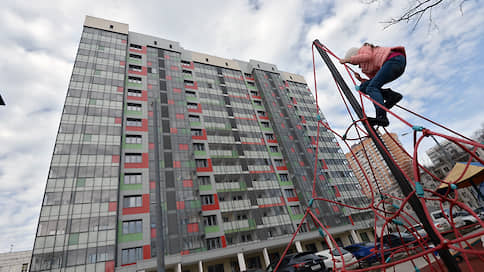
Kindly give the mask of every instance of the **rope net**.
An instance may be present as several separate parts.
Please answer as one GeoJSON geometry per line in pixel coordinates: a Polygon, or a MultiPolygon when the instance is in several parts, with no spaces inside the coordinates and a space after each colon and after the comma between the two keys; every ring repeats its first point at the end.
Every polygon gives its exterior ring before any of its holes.
{"type": "MultiPolygon", "coordinates": [[[[473,159],[484,166],[484,162],[475,151],[484,149],[484,144],[478,143],[460,134],[453,130],[401,106],[395,106],[418,118],[444,130],[449,135],[438,133],[427,128],[415,125],[389,110],[366,95],[358,91],[360,104],[363,112],[363,118],[355,118],[342,92],[341,87],[333,74],[336,86],[352,122],[343,135],[335,131],[325,122],[319,118],[319,107],[316,103],[318,115],[317,137],[316,146],[319,147],[319,133],[321,125],[330,131],[345,144],[363,174],[370,191],[370,203],[365,207],[352,206],[343,202],[317,196],[315,192],[316,182],[316,174],[312,184],[312,197],[297,230],[293,234],[274,270],[276,272],[304,223],[315,226],[329,249],[333,244],[335,250],[342,256],[341,248],[325,225],[320,222],[312,210],[312,201],[324,201],[354,210],[371,210],[374,215],[373,221],[374,230],[374,249],[371,254],[350,263],[345,262],[344,258],[333,256],[333,250],[330,251],[333,267],[326,267],[334,271],[395,271],[398,264],[410,262],[415,271],[420,271],[420,267],[426,267],[426,271],[448,271],[437,253],[440,250],[449,250],[453,257],[457,260],[462,271],[476,271],[474,262],[484,264],[484,251],[480,245],[480,238],[484,233],[484,223],[471,207],[459,201],[459,189],[456,183],[465,176],[473,159]],[[376,179],[375,167],[369,157],[367,147],[362,143],[365,163],[369,165],[371,175],[366,174],[362,167],[363,160],[359,159],[350,147],[350,141],[356,141],[360,142],[376,131],[363,128],[364,123],[369,127],[364,107],[365,99],[381,107],[399,121],[413,130],[414,148],[409,153],[385,128],[384,131],[405,155],[412,159],[413,180],[401,168],[381,141],[374,143],[382,147],[412,186],[413,191],[403,197],[398,197],[382,192],[376,179]],[[420,144],[427,137],[436,137],[450,141],[469,154],[469,158],[460,176],[454,180],[449,181],[439,178],[419,163],[417,155],[420,144]],[[409,199],[415,194],[423,207],[423,210],[413,212],[424,214],[434,231],[438,239],[438,243],[432,243],[428,235],[419,234],[418,229],[422,229],[422,224],[417,217],[408,212],[410,206],[409,199]],[[434,224],[427,204],[432,202],[438,206],[442,216],[450,229],[444,232],[439,232],[434,224]],[[454,214],[457,209],[468,212],[476,220],[470,225],[458,226],[454,214]],[[383,240],[384,235],[390,233],[389,226],[395,230],[400,240],[399,246],[388,247],[383,240]],[[427,173],[435,182],[434,188],[423,188],[421,178],[421,172],[427,173]],[[413,236],[412,241],[405,240],[401,232],[406,232],[413,236]],[[376,259],[376,264],[367,267],[362,265],[376,259]],[[378,225],[382,231],[376,231],[378,225]],[[372,179],[377,186],[372,185],[372,179]]],[[[312,46],[313,74],[316,101],[318,97],[314,51],[315,47],[322,50],[339,61],[339,58],[325,46],[315,41],[312,46]]],[[[345,65],[345,69],[355,86],[357,85],[352,75],[354,71],[349,67],[345,65]]],[[[318,148],[316,148],[314,172],[318,172],[318,148]]]]}

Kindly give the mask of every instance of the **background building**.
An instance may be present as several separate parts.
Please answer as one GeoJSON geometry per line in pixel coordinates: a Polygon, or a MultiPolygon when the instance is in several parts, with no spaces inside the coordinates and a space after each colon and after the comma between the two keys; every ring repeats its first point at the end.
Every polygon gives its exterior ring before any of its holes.
{"type": "Polygon", "coordinates": [[[0,272],[25,272],[29,271],[29,267],[31,259],[32,253],[31,249],[26,251],[21,251],[5,253],[0,253],[0,272]]]}
{"type": "MultiPolygon", "coordinates": [[[[371,198],[371,192],[370,188],[372,188],[375,195],[377,198],[379,195],[378,187],[383,192],[394,196],[401,197],[402,194],[398,185],[394,177],[371,139],[368,138],[352,146],[351,149],[358,159],[363,169],[360,168],[357,163],[351,152],[347,153],[345,155],[359,182],[365,195],[369,198],[371,198]],[[364,172],[370,180],[370,185],[364,175],[364,172]],[[368,160],[365,155],[365,150],[368,156],[368,160]]],[[[413,178],[412,165],[412,160],[400,147],[401,143],[395,133],[381,135],[383,142],[388,149],[398,165],[407,176],[411,179],[413,178]]]]}
{"type": "MultiPolygon", "coordinates": [[[[469,159],[470,155],[459,147],[459,146],[452,142],[445,140],[438,143],[427,151],[426,153],[433,163],[428,168],[435,176],[441,179],[445,178],[453,168],[457,162],[462,162],[467,163],[469,159]]],[[[471,186],[469,187],[459,189],[459,199],[471,207],[476,208],[482,206],[478,199],[478,191],[471,186]]],[[[476,141],[481,142],[484,136],[484,130],[478,130],[475,135],[476,141]]],[[[476,149],[476,154],[479,158],[484,159],[484,150],[480,149],[476,149]]],[[[434,181],[434,186],[439,186],[441,182],[434,181]]],[[[476,161],[474,158],[472,161],[476,161]]]]}
{"type": "MultiPolygon", "coordinates": [[[[164,262],[171,271],[238,271],[253,267],[265,267],[272,257],[278,256],[296,229],[310,200],[313,180],[317,180],[316,195],[358,206],[365,206],[367,202],[333,135],[322,128],[316,147],[317,111],[315,101],[303,77],[279,70],[275,65],[253,60],[248,62],[226,59],[186,50],[176,42],[128,31],[129,25],[87,16],[85,22],[60,124],[45,193],[33,252],[32,271],[67,269],[64,271],[121,271],[154,270],[164,262]],[[319,170],[314,176],[315,152],[319,148],[319,170]]],[[[338,243],[345,244],[372,239],[370,228],[371,211],[353,211],[321,201],[314,201],[313,210],[335,236],[338,243]]],[[[326,246],[313,226],[304,223],[294,250],[318,250],[326,246]]]]}

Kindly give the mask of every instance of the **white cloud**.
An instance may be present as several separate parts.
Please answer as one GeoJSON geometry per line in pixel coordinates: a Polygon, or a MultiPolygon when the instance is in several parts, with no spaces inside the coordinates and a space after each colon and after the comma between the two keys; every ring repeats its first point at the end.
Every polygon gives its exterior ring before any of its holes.
{"type": "MultiPolygon", "coordinates": [[[[0,81],[3,85],[1,91],[9,106],[0,109],[2,148],[0,152],[0,206],[9,208],[1,210],[0,217],[12,219],[0,223],[0,252],[7,251],[13,242],[18,250],[31,248],[59,119],[85,14],[131,24],[130,30],[177,41],[186,49],[241,60],[256,59],[277,64],[281,70],[303,74],[314,92],[311,49],[311,42],[317,38],[340,56],[349,48],[368,41],[383,45],[406,45],[409,64],[404,76],[389,85],[405,94],[401,104],[464,132],[468,135],[483,122],[483,111],[480,105],[484,99],[480,86],[484,85],[480,69],[484,60],[480,53],[484,44],[482,27],[484,9],[480,1],[469,1],[464,4],[464,14],[442,10],[434,12],[433,17],[440,29],[429,32],[424,21],[415,31],[411,32],[412,25],[400,24],[385,30],[380,22],[397,15],[406,7],[406,1],[381,1],[371,6],[352,0],[324,1],[257,1],[257,11],[252,1],[156,1],[139,3],[131,1],[60,1],[18,1],[8,0],[3,2],[0,14],[0,81]]],[[[316,51],[318,102],[331,126],[342,133],[351,122],[345,110],[331,76],[316,51]]],[[[392,117],[390,130],[401,133],[409,131],[392,117]]],[[[421,123],[402,110],[396,109],[398,113],[416,123],[421,123]]],[[[372,112],[371,103],[365,106],[372,112]]],[[[403,142],[410,147],[410,139],[403,142]]]]}

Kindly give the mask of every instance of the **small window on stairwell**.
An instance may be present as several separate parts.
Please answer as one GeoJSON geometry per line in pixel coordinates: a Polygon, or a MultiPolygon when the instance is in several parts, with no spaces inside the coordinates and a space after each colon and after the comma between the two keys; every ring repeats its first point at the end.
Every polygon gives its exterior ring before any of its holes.
{"type": "Polygon", "coordinates": [[[142,111],[142,105],[137,103],[127,103],[127,110],[130,111],[142,111]]]}
{"type": "Polygon", "coordinates": [[[130,96],[138,97],[142,97],[142,92],[141,90],[129,89],[128,90],[128,91],[127,95],[130,96]]]}
{"type": "Polygon", "coordinates": [[[182,73],[185,75],[190,75],[191,76],[192,75],[192,71],[188,70],[182,70],[182,73]]]}
{"type": "Polygon", "coordinates": [[[140,153],[126,153],[125,156],[125,162],[128,163],[141,163],[142,161],[142,154],[140,153]]]}
{"type": "Polygon", "coordinates": [[[275,138],[274,139],[274,134],[270,133],[268,134],[266,134],[267,140],[274,140],[275,138]]]}
{"type": "Polygon", "coordinates": [[[258,115],[261,116],[265,117],[266,115],[267,114],[263,111],[257,111],[258,115]]]}
{"type": "Polygon", "coordinates": [[[188,86],[194,86],[194,81],[190,80],[184,80],[184,84],[188,86]]]}
{"type": "Polygon", "coordinates": [[[296,197],[296,193],[295,193],[294,189],[286,189],[284,190],[286,197],[291,198],[296,197]]]}
{"type": "Polygon", "coordinates": [[[246,83],[250,86],[255,87],[255,86],[254,82],[249,81],[246,83]]]}
{"type": "Polygon", "coordinates": [[[130,48],[141,50],[142,48],[142,46],[140,45],[135,44],[131,43],[130,44],[130,48]]]}
{"type": "Polygon", "coordinates": [[[214,204],[214,196],[212,195],[201,195],[202,205],[210,205],[214,204]]]}
{"type": "Polygon", "coordinates": [[[142,56],[137,54],[133,54],[131,53],[130,52],[129,57],[133,59],[140,60],[142,59],[142,56]]]}
{"type": "Polygon", "coordinates": [[[136,83],[138,84],[142,83],[142,79],[139,77],[132,76],[128,76],[128,82],[132,83],[136,83]]]}
{"type": "Polygon", "coordinates": [[[244,73],[244,76],[247,77],[251,77],[253,76],[249,73],[244,73]]]}
{"type": "Polygon", "coordinates": [[[203,132],[202,129],[191,129],[191,136],[203,136],[203,132]]]}
{"type": "Polygon", "coordinates": [[[254,100],[254,104],[258,106],[262,106],[262,102],[258,100],[254,100]]]}
{"type": "Polygon", "coordinates": [[[203,151],[205,150],[205,146],[204,143],[193,143],[193,147],[195,151],[203,151]]]}
{"type": "Polygon", "coordinates": [[[288,176],[287,174],[281,174],[279,175],[281,180],[281,181],[286,182],[284,181],[289,181],[288,176]]]}
{"type": "Polygon", "coordinates": [[[198,168],[204,168],[208,167],[208,163],[207,159],[196,159],[195,161],[197,169],[198,168]]]}
{"type": "Polygon", "coordinates": [[[275,152],[279,152],[279,150],[277,146],[270,146],[269,149],[270,147],[270,151],[274,153],[275,152]]]}
{"type": "Polygon", "coordinates": [[[261,122],[262,127],[267,128],[269,128],[270,127],[269,122],[261,122]]]}
{"type": "Polygon", "coordinates": [[[204,226],[216,226],[217,224],[217,219],[216,215],[212,215],[208,216],[203,216],[203,220],[204,226]]]}
{"type": "Polygon", "coordinates": [[[192,103],[188,102],[187,104],[187,108],[190,109],[198,109],[198,104],[196,103],[192,103]]]}
{"type": "Polygon", "coordinates": [[[189,121],[192,122],[200,122],[200,116],[194,115],[189,115],[189,121]]]}
{"type": "Polygon", "coordinates": [[[209,185],[210,183],[210,177],[208,176],[198,176],[197,179],[200,185],[209,185]]]}
{"type": "Polygon", "coordinates": [[[192,91],[185,91],[185,94],[189,97],[196,97],[196,93],[192,91]]]}
{"type": "Polygon", "coordinates": [[[283,160],[281,159],[275,159],[274,162],[276,166],[276,167],[280,167],[285,166],[283,160]]]}
{"type": "Polygon", "coordinates": [[[139,65],[129,64],[129,66],[128,66],[130,71],[132,71],[141,72],[142,70],[142,66],[139,65]]]}
{"type": "Polygon", "coordinates": [[[142,142],[142,136],[140,135],[126,135],[125,142],[127,144],[141,144],[142,142]]]}
{"type": "Polygon", "coordinates": [[[191,65],[191,62],[186,60],[181,60],[181,63],[185,65],[191,65]]]}

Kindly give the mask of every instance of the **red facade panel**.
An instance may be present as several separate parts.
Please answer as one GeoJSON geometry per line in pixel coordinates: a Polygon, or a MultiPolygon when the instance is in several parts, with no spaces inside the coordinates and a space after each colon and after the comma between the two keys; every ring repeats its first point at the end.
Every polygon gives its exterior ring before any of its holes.
{"type": "Polygon", "coordinates": [[[124,215],[134,214],[149,213],[150,207],[149,198],[149,194],[146,194],[142,195],[142,205],[141,207],[123,208],[122,213],[124,215]]]}

